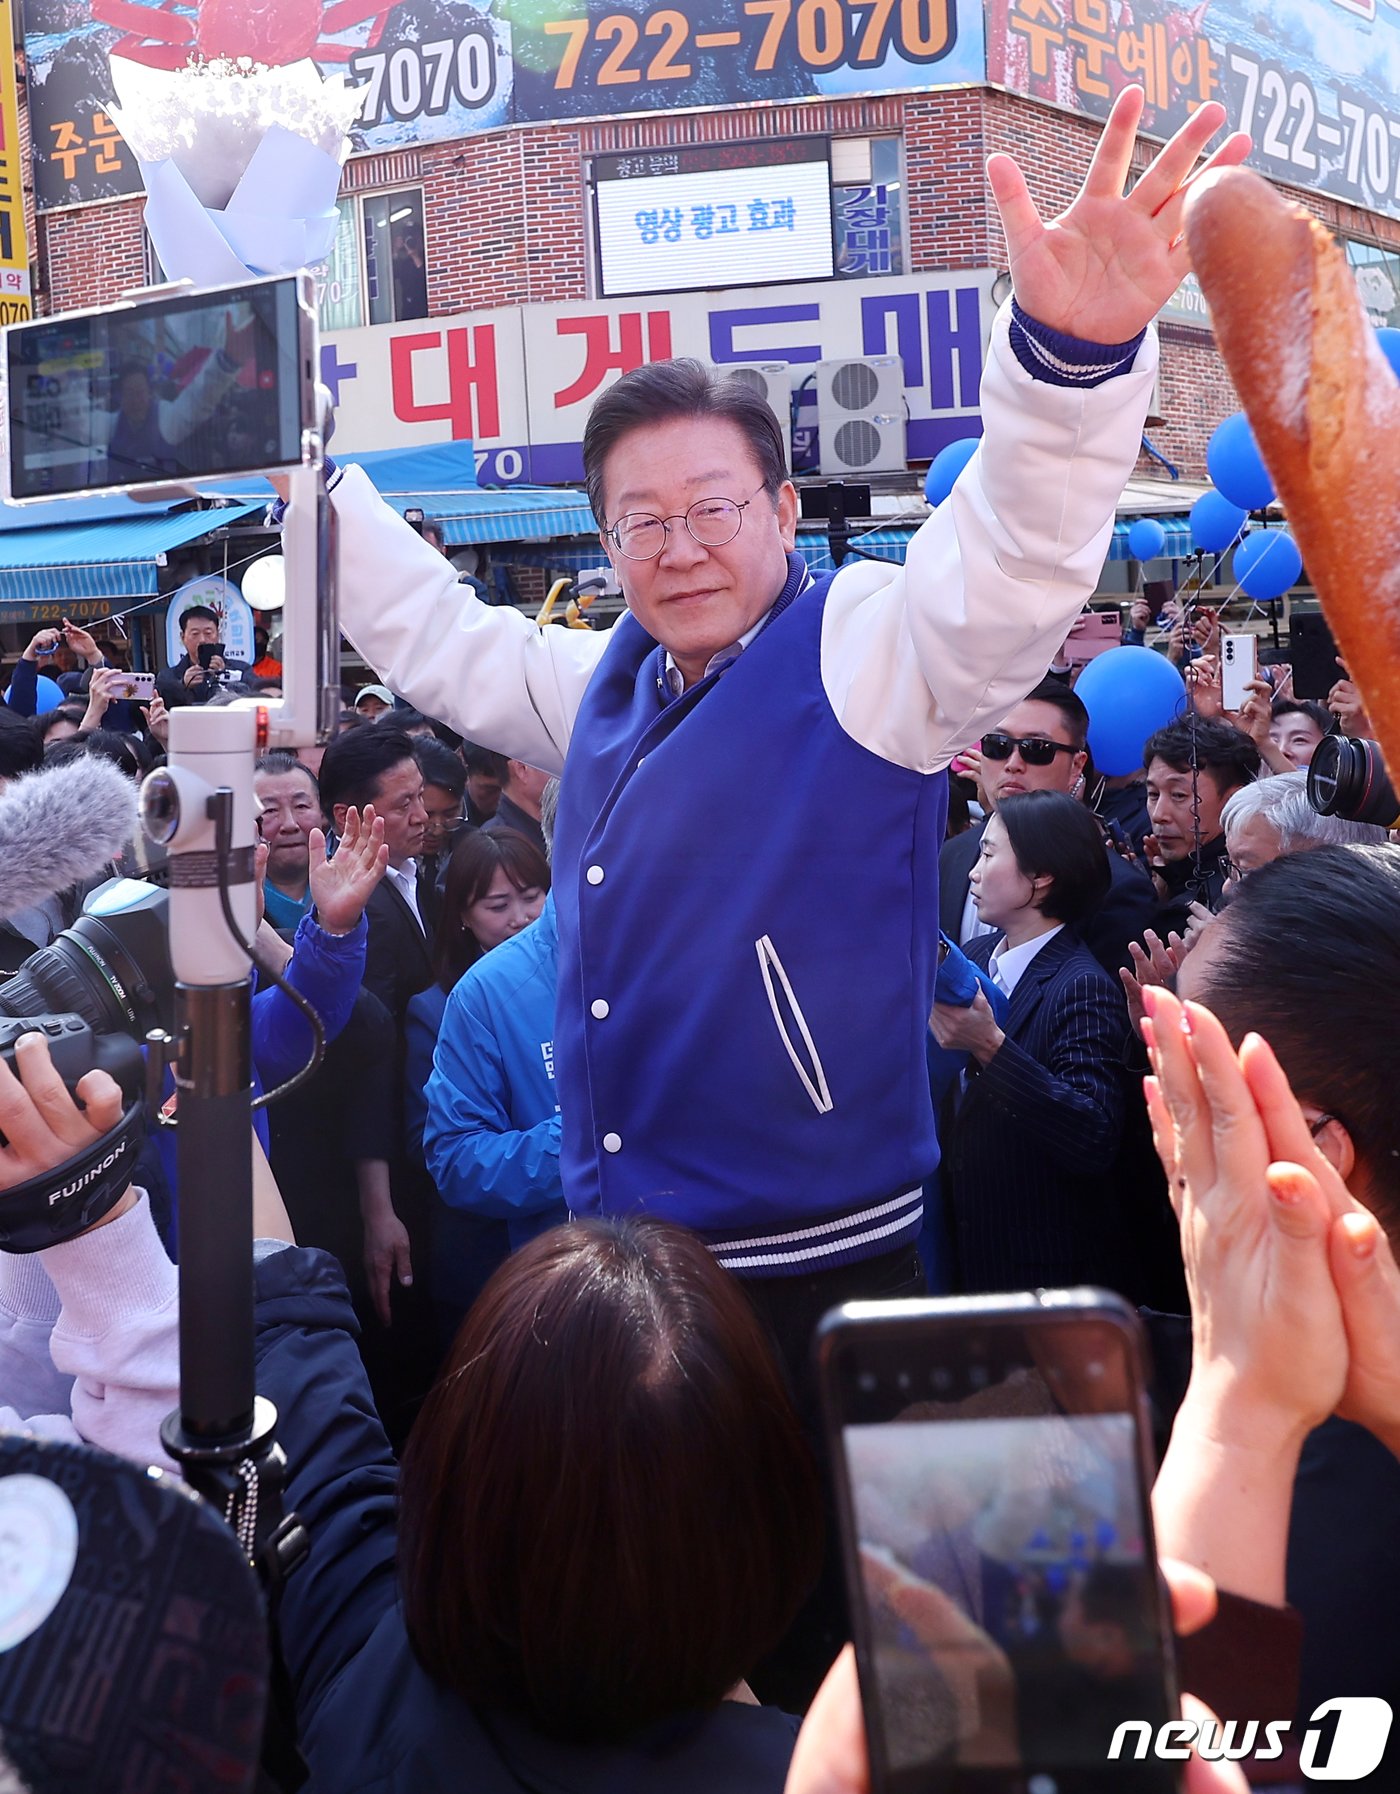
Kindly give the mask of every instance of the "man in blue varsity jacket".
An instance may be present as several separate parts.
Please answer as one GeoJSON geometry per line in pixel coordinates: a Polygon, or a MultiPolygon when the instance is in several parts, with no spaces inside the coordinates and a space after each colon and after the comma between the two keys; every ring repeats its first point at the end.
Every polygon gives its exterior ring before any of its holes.
{"type": "MultiPolygon", "coordinates": [[[[889,1294],[916,1287],[922,1182],[938,1158],[923,1050],[938,936],[937,875],[949,758],[999,720],[1035,684],[1098,580],[1122,487],[1136,460],[1157,357],[1149,322],[1185,274],[1180,191],[1224,111],[1204,105],[1123,198],[1143,96],[1134,88],[1119,98],[1075,203],[1046,227],[1010,157],[994,156],[987,167],[1006,232],[1016,299],[997,320],[982,392],[983,443],[949,498],[913,538],[904,568],[858,559],[815,581],[794,551],[797,505],[771,412],[690,362],[655,363],[625,375],[596,402],[583,445],[589,495],[629,610],[607,633],[539,629],[518,612],[476,602],[353,468],[337,477],[343,628],[391,688],[480,743],[563,776],[555,855],[560,985],[555,1034],[565,1198],[576,1213],[655,1213],[699,1230],[725,1266],[765,1284],[779,1310],[803,1287],[805,1316],[849,1294],[889,1294]]],[[[1213,161],[1242,160],[1249,140],[1233,137],[1213,161]]]]}

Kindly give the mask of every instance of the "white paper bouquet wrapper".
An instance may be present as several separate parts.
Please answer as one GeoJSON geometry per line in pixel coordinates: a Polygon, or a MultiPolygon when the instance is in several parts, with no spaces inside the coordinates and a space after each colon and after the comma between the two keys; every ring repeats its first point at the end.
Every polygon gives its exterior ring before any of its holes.
{"type": "Polygon", "coordinates": [[[234,283],[249,276],[293,272],[325,260],[337,231],[336,197],[351,124],[362,103],[362,94],[339,81],[325,81],[311,60],[271,69],[243,60],[192,64],[178,71],[161,71],[115,56],[109,61],[118,102],[110,114],[136,157],[147,194],[145,223],[167,276],[205,286],[234,283]]]}

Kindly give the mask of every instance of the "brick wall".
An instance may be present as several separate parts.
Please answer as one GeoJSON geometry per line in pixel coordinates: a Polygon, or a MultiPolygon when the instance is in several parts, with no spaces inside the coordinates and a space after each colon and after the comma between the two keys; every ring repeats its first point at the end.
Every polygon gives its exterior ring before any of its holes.
{"type": "Polygon", "coordinates": [[[46,271],[48,284],[48,310],[59,312],[111,302],[125,290],[140,286],[145,278],[143,204],[139,197],[41,215],[42,249],[39,266],[46,271]]]}
{"type": "MultiPolygon", "coordinates": [[[[833,137],[902,134],[905,148],[911,270],[1006,267],[1006,247],[983,173],[986,155],[999,148],[1016,156],[1044,215],[1050,216],[1070,202],[1099,137],[1097,124],[996,91],[976,88],[859,99],[826,100],[508,129],[352,164],[345,184],[356,189],[421,181],[425,194],[430,310],[435,314],[587,297],[590,225],[586,181],[588,158],[610,152],[813,134],[833,137]]],[[[59,310],[105,302],[143,279],[140,201],[123,201],[41,217],[36,235],[41,279],[48,278],[48,309],[59,310]]],[[[1206,334],[1170,326],[1163,331],[1162,425],[1150,427],[1153,444],[1189,478],[1203,478],[1205,444],[1212,427],[1238,403],[1206,334]]],[[[1330,226],[1400,249],[1400,224],[1316,195],[1296,196],[1330,226]]],[[[1133,157],[1139,171],[1154,151],[1144,143],[1133,157]]]]}

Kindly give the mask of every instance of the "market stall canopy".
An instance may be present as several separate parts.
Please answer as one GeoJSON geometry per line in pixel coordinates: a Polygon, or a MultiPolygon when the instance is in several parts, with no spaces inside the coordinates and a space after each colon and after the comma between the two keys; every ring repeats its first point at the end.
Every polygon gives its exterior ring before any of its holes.
{"type": "Polygon", "coordinates": [[[158,571],[166,554],[264,508],[265,499],[248,497],[213,507],[154,507],[118,495],[94,500],[64,500],[24,507],[0,506],[0,603],[152,596],[158,591],[158,571]]]}

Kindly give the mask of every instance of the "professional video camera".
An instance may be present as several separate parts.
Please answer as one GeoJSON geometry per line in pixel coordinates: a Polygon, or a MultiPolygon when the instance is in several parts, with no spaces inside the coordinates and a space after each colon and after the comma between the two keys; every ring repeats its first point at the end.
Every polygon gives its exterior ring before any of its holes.
{"type": "Polygon", "coordinates": [[[173,1027],[175,990],[168,935],[168,893],[164,889],[127,878],[113,878],[93,890],[76,922],[35,953],[0,988],[0,1016],[37,1018],[50,1013],[79,1015],[98,1036],[125,1033],[140,1043],[151,1029],[173,1027]]]}
{"type": "Polygon", "coordinates": [[[1307,795],[1311,806],[1321,814],[1391,828],[1400,824],[1400,802],[1387,770],[1377,741],[1328,734],[1316,748],[1308,770],[1307,795]]]}

